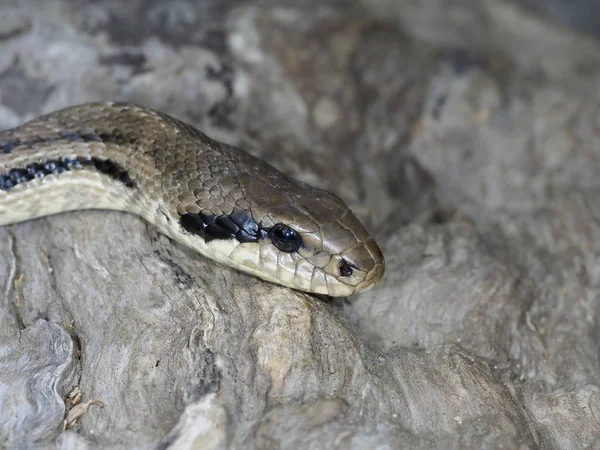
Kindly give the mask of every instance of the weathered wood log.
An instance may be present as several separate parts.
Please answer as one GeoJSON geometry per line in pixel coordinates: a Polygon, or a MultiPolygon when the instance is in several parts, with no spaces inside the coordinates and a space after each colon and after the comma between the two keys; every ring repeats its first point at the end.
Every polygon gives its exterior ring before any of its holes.
{"type": "Polygon", "coordinates": [[[600,165],[598,159],[598,45],[527,11],[511,1],[452,2],[446,20],[468,5],[479,17],[516,11],[513,22],[496,16],[489,32],[476,21],[459,22],[452,52],[437,44],[454,28],[426,28],[428,44],[411,39],[410,19],[423,20],[425,9],[400,8],[392,2],[360,2],[390,20],[385,24],[359,7],[332,2],[218,2],[7,0],[0,5],[0,128],[8,128],[43,112],[91,100],[130,100],[174,114],[218,138],[248,148],[294,176],[337,193],[364,219],[387,257],[386,277],[380,287],[345,301],[322,299],[273,285],[223,267],[177,245],[135,216],[105,211],[77,212],[0,228],[0,446],[11,448],[444,448],[594,448],[600,446],[600,373],[597,354],[600,272],[600,165]],[[544,38],[561,44],[561,55],[573,48],[572,58],[554,62],[545,52],[538,64],[522,55],[537,54],[544,38]],[[469,29],[486,36],[477,47],[468,41],[469,29]],[[499,43],[498,23],[508,26],[506,42],[499,43]],[[590,55],[587,70],[576,70],[584,55],[590,55]],[[526,49],[528,31],[539,38],[526,49]]]}

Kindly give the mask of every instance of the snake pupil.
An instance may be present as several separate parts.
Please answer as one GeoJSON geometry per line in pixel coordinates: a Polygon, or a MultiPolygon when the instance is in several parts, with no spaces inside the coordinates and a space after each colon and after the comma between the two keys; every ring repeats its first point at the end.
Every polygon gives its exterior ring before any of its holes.
{"type": "Polygon", "coordinates": [[[270,235],[272,242],[279,250],[286,252],[293,252],[297,250],[300,246],[302,242],[301,238],[297,232],[291,228],[285,225],[281,224],[277,224],[272,227],[270,235]]]}

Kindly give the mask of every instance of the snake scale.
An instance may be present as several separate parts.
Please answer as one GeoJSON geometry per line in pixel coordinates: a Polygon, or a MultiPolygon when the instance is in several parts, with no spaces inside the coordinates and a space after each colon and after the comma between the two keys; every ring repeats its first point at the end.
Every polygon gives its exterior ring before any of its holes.
{"type": "Polygon", "coordinates": [[[14,128],[0,132],[0,225],[7,225],[62,212],[85,209],[106,209],[123,211],[139,215],[173,239],[216,261],[271,282],[295,289],[332,296],[347,296],[369,289],[383,277],[385,259],[376,243],[350,209],[335,195],[291,178],[265,162],[235,147],[215,141],[193,127],[163,113],[129,103],[108,102],[83,104],[56,111],[14,128]]]}

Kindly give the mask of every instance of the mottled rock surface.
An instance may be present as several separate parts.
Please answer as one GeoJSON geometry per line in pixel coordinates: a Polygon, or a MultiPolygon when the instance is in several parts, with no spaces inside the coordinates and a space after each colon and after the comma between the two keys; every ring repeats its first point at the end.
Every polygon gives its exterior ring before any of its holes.
{"type": "Polygon", "coordinates": [[[599,308],[600,304],[600,48],[591,35],[577,35],[547,14],[539,15],[535,2],[501,0],[308,2],[257,1],[133,1],[4,0],[0,6],[0,129],[65,106],[93,100],[129,100],[176,115],[219,139],[247,148],[295,177],[338,193],[363,219],[387,256],[387,273],[380,287],[346,300],[323,299],[275,286],[215,264],[170,241],[135,216],[101,211],[76,212],[0,228],[0,448],[42,448],[447,449],[565,449],[600,448],[599,308]],[[65,426],[66,412],[77,419],[65,426]]]}

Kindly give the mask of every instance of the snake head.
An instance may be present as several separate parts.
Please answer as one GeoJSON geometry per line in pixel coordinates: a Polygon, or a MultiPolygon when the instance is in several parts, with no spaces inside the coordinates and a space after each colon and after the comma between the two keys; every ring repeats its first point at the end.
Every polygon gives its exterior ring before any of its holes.
{"type": "Polygon", "coordinates": [[[171,181],[163,187],[163,200],[172,217],[176,219],[180,228],[169,234],[169,226],[162,227],[166,232],[182,243],[215,260],[242,271],[290,288],[332,296],[349,296],[374,286],[384,274],[384,258],[380,249],[359,220],[339,197],[327,191],[315,188],[286,175],[267,163],[235,147],[217,142],[197,131],[189,129],[203,144],[203,150],[189,157],[171,162],[171,181]]]}
{"type": "MultiPolygon", "coordinates": [[[[200,237],[203,241],[196,250],[237,269],[281,285],[300,290],[332,296],[349,296],[374,286],[384,274],[384,258],[380,249],[363,225],[340,198],[331,193],[290,178],[264,162],[244,155],[245,161],[236,165],[250,168],[250,170],[222,177],[218,181],[195,190],[197,198],[183,196],[177,209],[183,231],[200,237]]],[[[185,243],[194,246],[192,240],[185,243]]]]}
{"type": "Polygon", "coordinates": [[[297,289],[332,296],[346,296],[355,294],[375,285],[384,274],[384,258],[378,246],[362,224],[340,198],[328,192],[288,178],[278,180],[276,185],[252,176],[243,177],[241,184],[246,192],[252,192],[256,197],[252,199],[250,210],[260,229],[265,230],[266,236],[259,241],[259,269],[270,276],[275,277],[278,283],[297,289]]]}

